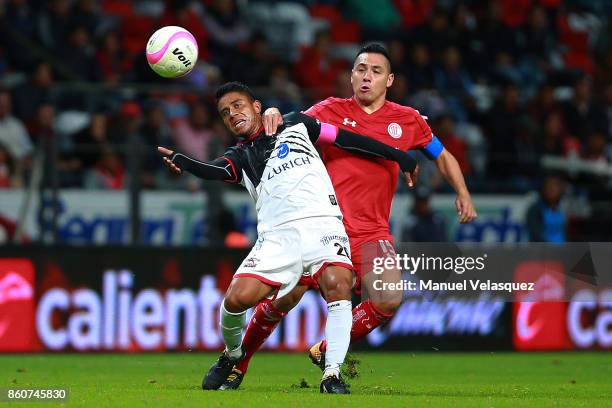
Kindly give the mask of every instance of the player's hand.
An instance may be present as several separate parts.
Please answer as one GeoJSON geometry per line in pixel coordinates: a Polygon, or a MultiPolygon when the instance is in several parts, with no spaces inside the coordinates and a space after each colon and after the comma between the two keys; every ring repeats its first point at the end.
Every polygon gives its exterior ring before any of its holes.
{"type": "Polygon", "coordinates": [[[420,169],[419,165],[417,164],[415,168],[412,172],[404,172],[405,181],[407,185],[411,189],[415,187],[418,177],[420,169]]]}
{"type": "Polygon", "coordinates": [[[469,223],[477,217],[477,214],[475,209],[471,198],[469,194],[462,194],[457,196],[455,203],[459,218],[459,223],[464,224],[469,223]]]}
{"type": "Polygon", "coordinates": [[[273,107],[265,110],[263,117],[263,122],[266,135],[270,136],[275,134],[279,126],[283,124],[283,120],[280,112],[277,108],[273,107]]]}
{"type": "Polygon", "coordinates": [[[181,169],[172,162],[169,157],[173,155],[173,151],[164,147],[158,146],[158,151],[163,155],[164,155],[163,159],[164,163],[169,169],[172,173],[180,175],[182,173],[181,169]]]}

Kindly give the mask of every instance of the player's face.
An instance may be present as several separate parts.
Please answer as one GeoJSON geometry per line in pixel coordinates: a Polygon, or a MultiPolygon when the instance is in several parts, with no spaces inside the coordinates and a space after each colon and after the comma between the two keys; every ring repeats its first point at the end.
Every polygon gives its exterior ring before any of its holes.
{"type": "Polygon", "coordinates": [[[254,134],[262,125],[261,114],[261,104],[258,100],[253,101],[246,95],[239,92],[229,92],[220,98],[217,105],[220,114],[226,128],[232,133],[237,136],[243,137],[247,137],[254,134]]]}
{"type": "Polygon", "coordinates": [[[394,76],[390,71],[389,63],[384,55],[376,53],[362,53],[356,59],[352,70],[351,79],[354,94],[360,103],[367,106],[385,99],[387,89],[392,85],[394,76]]]}

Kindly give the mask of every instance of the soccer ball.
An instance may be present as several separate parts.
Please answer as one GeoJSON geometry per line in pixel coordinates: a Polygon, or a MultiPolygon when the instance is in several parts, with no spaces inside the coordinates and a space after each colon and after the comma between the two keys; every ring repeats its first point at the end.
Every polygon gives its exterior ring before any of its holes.
{"type": "Polygon", "coordinates": [[[151,68],[159,75],[165,78],[174,78],[186,75],[193,69],[198,57],[198,47],[197,42],[193,35],[188,31],[181,27],[175,26],[166,26],[156,31],[147,42],[146,53],[147,60],[151,68]]]}

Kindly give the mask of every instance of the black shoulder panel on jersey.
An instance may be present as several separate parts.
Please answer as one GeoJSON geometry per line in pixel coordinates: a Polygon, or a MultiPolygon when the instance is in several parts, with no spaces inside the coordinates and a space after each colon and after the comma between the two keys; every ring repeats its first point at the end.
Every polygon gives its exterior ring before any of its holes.
{"type": "Polygon", "coordinates": [[[268,158],[273,154],[276,141],[276,137],[272,136],[266,136],[263,132],[260,136],[250,142],[231,147],[225,152],[225,156],[229,158],[232,162],[236,164],[253,185],[256,186],[260,183],[268,158]]]}
{"type": "Polygon", "coordinates": [[[309,116],[302,113],[296,112],[292,112],[283,116],[283,128],[279,129],[277,133],[281,131],[287,127],[293,126],[302,122],[306,127],[310,140],[314,143],[316,142],[320,134],[321,125],[319,121],[309,116]]]}

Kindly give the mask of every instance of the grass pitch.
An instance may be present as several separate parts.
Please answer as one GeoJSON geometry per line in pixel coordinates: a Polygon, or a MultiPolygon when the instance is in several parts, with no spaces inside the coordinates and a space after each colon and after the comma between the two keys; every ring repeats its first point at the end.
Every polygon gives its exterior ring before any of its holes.
{"type": "MultiPolygon", "coordinates": [[[[203,374],[216,358],[217,354],[204,353],[164,354],[112,354],[82,355],[74,354],[0,355],[0,386],[17,388],[63,386],[69,387],[70,395],[67,406],[102,407],[207,407],[212,406],[235,407],[336,407],[473,406],[489,407],[612,406],[612,353],[595,353],[375,353],[361,353],[352,355],[360,361],[358,377],[350,380],[352,395],[319,395],[320,371],[309,362],[305,354],[261,353],[255,356],[240,391],[201,391],[200,385],[203,374]]],[[[35,405],[46,407],[61,405],[52,401],[35,405]]],[[[18,403],[19,408],[34,404],[18,403]]]]}

